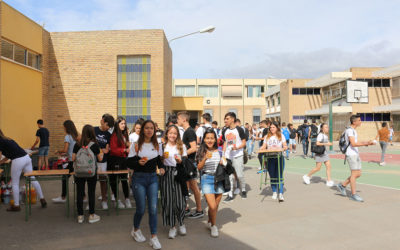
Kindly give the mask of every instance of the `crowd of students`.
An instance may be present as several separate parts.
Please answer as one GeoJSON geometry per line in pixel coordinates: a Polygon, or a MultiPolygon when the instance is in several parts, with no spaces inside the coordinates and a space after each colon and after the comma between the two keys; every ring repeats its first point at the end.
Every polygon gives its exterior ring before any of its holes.
{"type": "MultiPolygon", "coordinates": [[[[304,159],[308,154],[308,147],[311,141],[311,157],[315,156],[316,166],[308,174],[303,176],[304,183],[309,185],[312,175],[321,170],[322,163],[326,165],[327,187],[333,187],[334,183],[331,177],[331,166],[326,146],[331,146],[328,136],[329,129],[328,124],[323,123],[318,126],[314,119],[309,126],[306,119],[296,130],[292,125],[264,120],[259,123],[259,127],[247,123],[243,126],[234,113],[230,112],[225,115],[223,129],[218,128],[217,122],[211,120],[210,114],[206,113],[202,115],[203,123],[195,130],[189,124],[189,114],[185,111],[169,117],[165,131],[160,130],[154,121],[140,119],[136,122],[130,132],[123,117],[118,117],[115,121],[113,115],[105,114],[101,117],[99,126],[85,125],[79,134],[73,121],[67,120],[63,124],[65,134],[63,147],[54,153],[66,156],[68,162],[63,166],[71,172],[82,167],[90,167],[93,160],[96,167],[93,173],[87,176],[76,175],[78,223],[84,223],[83,202],[88,201],[89,223],[96,223],[101,217],[95,214],[95,194],[97,181],[106,179],[104,172],[115,170],[129,170],[130,175],[120,174],[120,180],[124,197],[115,201],[116,205],[121,208],[131,208],[130,187],[136,206],[131,234],[137,242],[147,241],[141,230],[141,222],[147,203],[150,231],[150,245],[155,249],[160,249],[161,245],[157,237],[158,222],[157,217],[158,194],[160,190],[163,226],[169,227],[168,237],[172,239],[180,235],[186,235],[185,217],[192,219],[204,217],[201,201],[202,192],[208,205],[208,226],[211,237],[218,237],[217,213],[223,194],[227,196],[223,202],[232,202],[238,194],[243,199],[248,198],[244,168],[245,157],[252,157],[255,143],[259,142],[259,150],[267,150],[269,155],[281,154],[285,157],[268,157],[265,163],[271,179],[276,179],[284,174],[285,160],[289,160],[292,153],[296,153],[296,138],[301,140],[304,159]],[[190,194],[189,189],[194,194],[195,208],[192,212],[187,201],[190,194]],[[221,179],[221,168],[225,170],[225,180],[221,179]],[[233,170],[228,173],[228,165],[233,170]],[[85,187],[86,182],[88,188],[85,194],[85,187]],[[88,159],[86,163],[82,163],[83,159],[88,159]],[[200,179],[201,192],[198,185],[200,179]]],[[[346,128],[344,136],[348,144],[344,150],[352,174],[345,181],[335,185],[342,195],[347,196],[346,186],[350,184],[351,188],[350,200],[364,201],[356,192],[356,179],[361,176],[361,161],[357,147],[373,145],[374,141],[362,142],[358,141],[356,128],[362,124],[359,116],[353,114],[350,118],[350,127],[346,128]]],[[[32,171],[32,163],[30,157],[15,141],[7,137],[0,129],[0,156],[6,156],[0,163],[8,159],[12,160],[11,174],[14,203],[6,211],[19,211],[19,178],[22,172],[27,173],[32,171]]],[[[42,120],[38,120],[37,139],[32,148],[39,144],[39,166],[48,166],[49,132],[44,126],[42,120]]],[[[384,122],[377,135],[383,152],[381,163],[384,163],[384,154],[391,134],[384,122]]],[[[283,184],[271,184],[272,198],[284,201],[284,191],[283,184]]],[[[106,182],[100,181],[100,198],[102,209],[108,209],[106,182]]],[[[51,200],[55,203],[63,203],[67,194],[66,183],[69,177],[65,177],[61,184],[61,195],[51,200]]],[[[109,175],[113,201],[117,196],[117,175],[109,175]]],[[[42,207],[45,208],[47,204],[38,181],[31,181],[38,193],[42,207]]],[[[261,167],[264,153],[259,153],[258,157],[261,167]]]]}

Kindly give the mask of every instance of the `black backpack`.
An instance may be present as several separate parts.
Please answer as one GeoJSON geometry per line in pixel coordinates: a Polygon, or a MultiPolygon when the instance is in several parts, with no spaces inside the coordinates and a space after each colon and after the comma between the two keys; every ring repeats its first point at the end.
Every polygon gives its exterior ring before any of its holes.
{"type": "Polygon", "coordinates": [[[346,132],[348,128],[348,126],[343,132],[339,140],[339,147],[340,151],[344,154],[346,154],[346,152],[349,146],[350,146],[350,141],[349,143],[346,139],[346,132]]]}
{"type": "Polygon", "coordinates": [[[310,138],[317,138],[318,134],[318,127],[315,125],[311,125],[311,129],[310,138]]]}

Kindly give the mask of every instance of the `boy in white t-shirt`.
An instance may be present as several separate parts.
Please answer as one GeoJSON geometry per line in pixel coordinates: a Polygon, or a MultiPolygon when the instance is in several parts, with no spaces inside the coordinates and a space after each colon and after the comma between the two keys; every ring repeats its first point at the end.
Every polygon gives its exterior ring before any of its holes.
{"type": "Polygon", "coordinates": [[[338,190],[340,191],[343,196],[347,196],[346,187],[349,183],[351,187],[351,194],[350,199],[359,202],[363,202],[363,200],[356,192],[356,179],[361,176],[361,161],[358,150],[358,147],[365,146],[374,145],[373,141],[363,142],[358,142],[358,137],[356,129],[357,127],[361,126],[361,120],[359,115],[352,115],[350,118],[350,123],[351,123],[350,127],[346,129],[345,134],[346,141],[350,144],[349,145],[346,151],[345,155],[351,171],[351,175],[344,182],[337,185],[338,190]]]}

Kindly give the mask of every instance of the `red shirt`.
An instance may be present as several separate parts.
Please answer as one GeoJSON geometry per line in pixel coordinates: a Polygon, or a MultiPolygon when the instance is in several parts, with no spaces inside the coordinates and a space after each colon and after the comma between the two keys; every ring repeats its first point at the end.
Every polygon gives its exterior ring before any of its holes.
{"type": "Polygon", "coordinates": [[[118,144],[118,139],[116,134],[114,133],[113,133],[110,140],[110,155],[112,156],[123,157],[127,157],[128,153],[128,152],[125,151],[126,147],[126,145],[125,143],[121,145],[118,144]]]}

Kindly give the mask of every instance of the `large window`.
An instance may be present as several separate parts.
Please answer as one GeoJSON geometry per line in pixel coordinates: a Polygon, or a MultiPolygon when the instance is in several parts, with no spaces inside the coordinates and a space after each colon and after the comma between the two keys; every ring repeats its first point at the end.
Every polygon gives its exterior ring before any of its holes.
{"type": "Polygon", "coordinates": [[[129,128],[131,128],[136,121],[140,118],[151,119],[151,78],[151,63],[150,56],[143,55],[139,56],[118,56],[118,115],[125,117],[129,128]]]}
{"type": "Polygon", "coordinates": [[[253,109],[253,123],[259,123],[261,120],[261,109],[253,109]]]}
{"type": "Polygon", "coordinates": [[[205,86],[207,85],[201,86],[202,85],[198,86],[198,95],[201,96],[208,98],[213,98],[218,97],[218,86],[205,86]]]}
{"type": "Polygon", "coordinates": [[[293,115],[293,123],[303,123],[305,118],[305,116],[297,115],[293,115]]]}
{"type": "Polygon", "coordinates": [[[368,87],[390,87],[390,79],[357,79],[357,81],[364,81],[368,82],[368,87]]]}
{"type": "Polygon", "coordinates": [[[175,89],[175,96],[195,96],[195,86],[189,86],[183,85],[181,86],[176,86],[175,89]]]}
{"type": "Polygon", "coordinates": [[[379,122],[386,121],[390,121],[390,113],[358,113],[359,116],[360,114],[361,121],[372,121],[379,122]]]}
{"type": "Polygon", "coordinates": [[[320,88],[292,88],[292,95],[320,95],[320,88]]]}
{"type": "Polygon", "coordinates": [[[26,49],[18,45],[12,43],[5,40],[1,40],[1,55],[2,57],[10,59],[21,64],[29,66],[36,69],[41,70],[41,55],[37,54],[26,49]]]}
{"type": "Polygon", "coordinates": [[[262,96],[262,92],[264,92],[264,86],[260,86],[257,85],[253,86],[247,86],[247,97],[250,98],[260,98],[262,96]]]}

